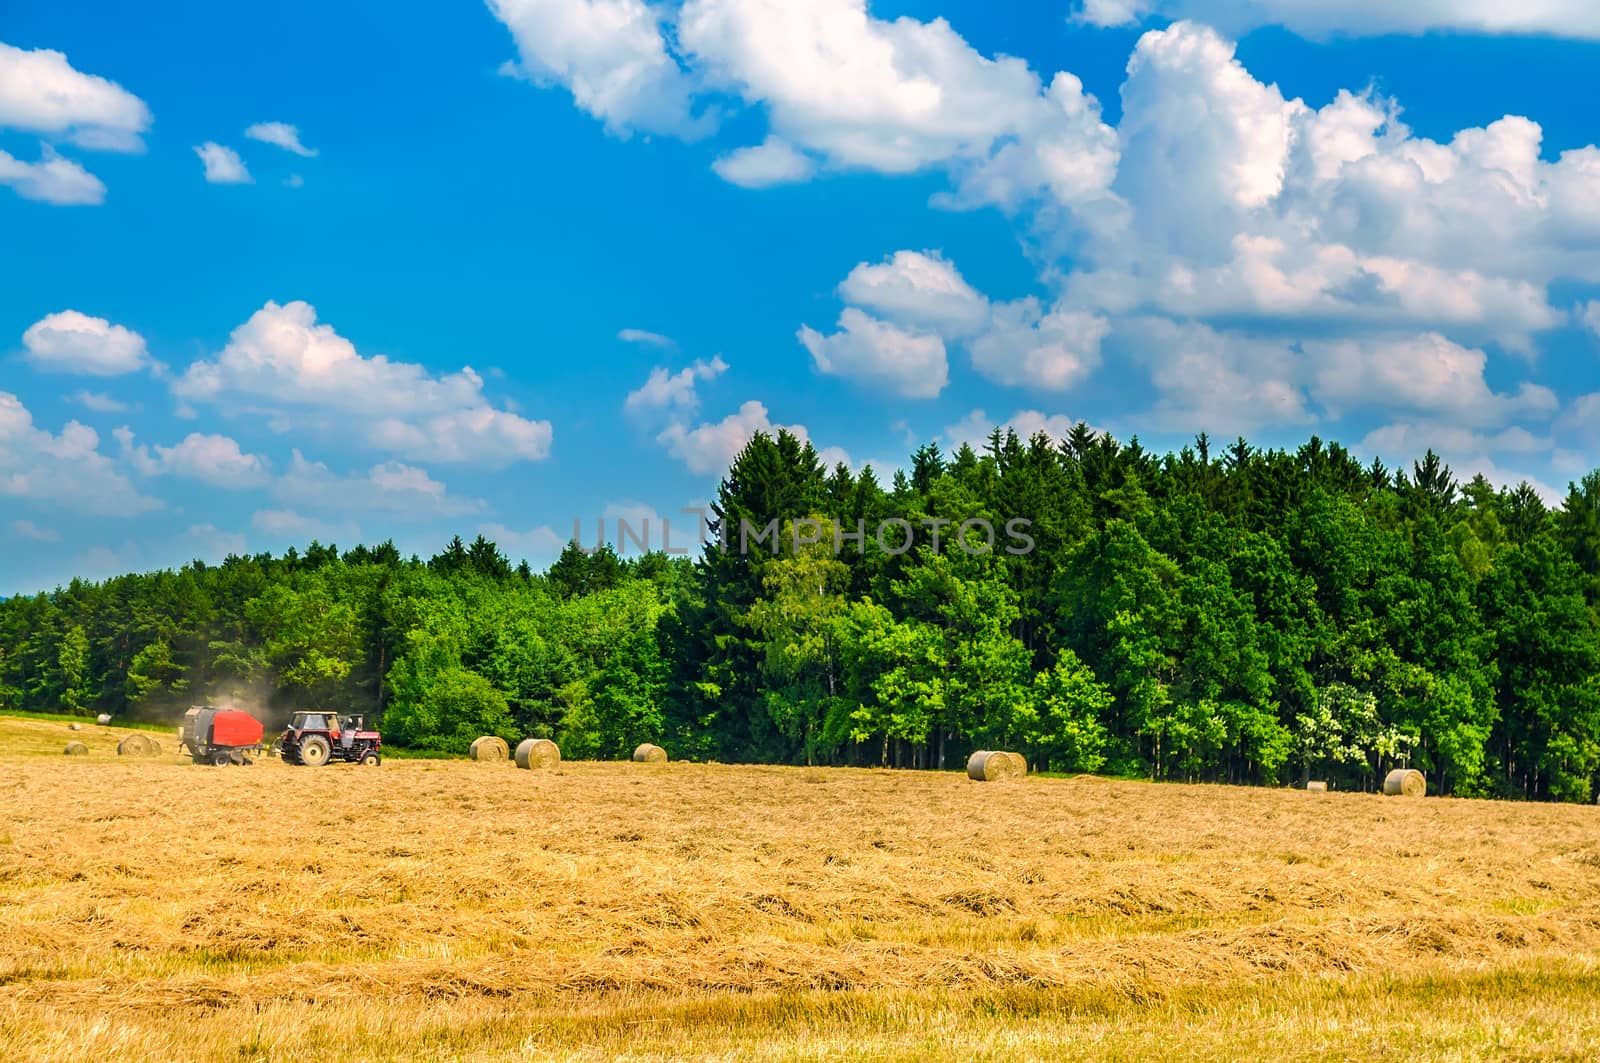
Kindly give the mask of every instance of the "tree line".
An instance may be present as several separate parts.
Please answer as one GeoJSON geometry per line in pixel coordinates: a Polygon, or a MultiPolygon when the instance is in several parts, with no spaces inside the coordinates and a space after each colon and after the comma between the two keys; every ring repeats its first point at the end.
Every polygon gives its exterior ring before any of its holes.
{"type": "Polygon", "coordinates": [[[1527,485],[1498,490],[1480,476],[1462,484],[1433,452],[1399,471],[1314,438],[1295,451],[1256,448],[1241,439],[1215,454],[1208,438],[1163,456],[1079,425],[1063,440],[996,431],[982,448],[921,446],[887,484],[870,469],[825,468],[812,447],[786,433],[758,434],[734,460],[712,504],[708,539],[698,559],[569,546],[545,573],[511,564],[492,541],[456,539],[426,562],[386,544],[344,551],[322,545],[65,587],[0,603],[0,708],[166,720],[187,704],[236,698],[272,715],[312,706],[367,713],[395,746],[460,753],[479,734],[554,737],[569,757],[624,757],[639,741],[659,742],[681,757],[747,762],[953,767],[976,747],[1018,748],[1040,769],[1272,785],[1315,777],[1370,790],[1393,765],[1419,766],[1444,793],[1587,802],[1600,784],[1600,471],[1588,474],[1552,509],[1527,485]],[[1009,536],[985,550],[983,525],[1009,536]]]}

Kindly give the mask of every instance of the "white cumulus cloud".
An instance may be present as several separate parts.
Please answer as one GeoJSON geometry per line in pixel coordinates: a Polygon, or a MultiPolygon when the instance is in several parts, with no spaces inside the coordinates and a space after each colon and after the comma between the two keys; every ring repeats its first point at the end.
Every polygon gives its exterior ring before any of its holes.
{"type": "Polygon", "coordinates": [[[972,287],[953,264],[936,251],[901,250],[879,264],[859,263],[839,286],[840,296],[850,305],[841,317],[842,331],[828,338],[804,327],[799,335],[821,370],[856,377],[910,397],[932,397],[947,383],[945,345],[964,343],[978,372],[999,384],[1045,391],[1063,391],[1075,386],[1099,365],[1101,344],[1111,327],[1099,314],[1059,306],[1047,308],[1035,297],[995,303],[972,287]]]}
{"type": "Polygon", "coordinates": [[[1491,432],[1480,432],[1458,425],[1434,421],[1407,421],[1385,425],[1367,434],[1353,449],[1358,455],[1371,455],[1382,459],[1392,468],[1409,469],[1409,464],[1431,449],[1446,461],[1457,480],[1463,482],[1481,473],[1496,487],[1510,488],[1526,481],[1548,505],[1559,505],[1563,494],[1525,470],[1530,462],[1549,453],[1553,442],[1517,427],[1491,432]]]}
{"type": "Polygon", "coordinates": [[[1493,393],[1484,377],[1489,358],[1484,351],[1462,347],[1435,333],[1394,340],[1336,340],[1311,342],[1304,345],[1314,379],[1312,390],[1318,401],[1335,416],[1350,409],[1378,408],[1401,409],[1436,415],[1463,427],[1500,425],[1522,415],[1553,416],[1560,402],[1550,389],[1524,382],[1514,395],[1493,393]]]}
{"type": "Polygon", "coordinates": [[[1307,397],[1305,360],[1285,341],[1219,330],[1197,322],[1176,322],[1161,318],[1142,318],[1120,322],[1111,339],[1118,357],[1145,369],[1153,391],[1154,404],[1126,434],[1151,431],[1188,433],[1202,430],[1219,437],[1248,434],[1267,426],[1300,426],[1316,420],[1307,397]]]}
{"type": "Polygon", "coordinates": [[[0,151],[0,185],[9,186],[23,198],[59,206],[78,205],[98,205],[104,202],[106,190],[102,182],[76,162],[62,157],[44,144],[40,161],[31,163],[19,159],[4,151],[0,151]]]}
{"type": "Polygon", "coordinates": [[[810,178],[817,169],[815,160],[798,151],[787,141],[770,135],[762,144],[739,148],[717,159],[713,164],[714,172],[730,183],[748,188],[761,188],[804,181],[810,178]]]}
{"type": "Polygon", "coordinates": [[[333,472],[326,464],[306,459],[298,449],[294,451],[289,469],[271,486],[271,496],[296,512],[306,509],[323,518],[333,515],[381,514],[390,518],[413,519],[470,514],[483,509],[482,501],[451,496],[446,486],[419,468],[396,462],[380,463],[363,475],[341,475],[333,472]]]}
{"type": "MultiPolygon", "coordinates": [[[[706,422],[692,428],[683,423],[672,423],[656,438],[696,475],[712,475],[725,471],[738,454],[757,432],[773,435],[786,430],[804,443],[810,440],[805,425],[784,425],[773,422],[766,405],[753,399],[742,404],[738,411],[717,422],[706,422]]],[[[848,455],[838,448],[826,448],[818,453],[828,466],[841,459],[850,465],[848,455]]]]}
{"type": "Polygon", "coordinates": [[[99,450],[100,436],[91,428],[71,420],[56,434],[36,426],[31,413],[16,395],[0,391],[0,498],[32,501],[91,516],[132,517],[161,507],[159,502],[142,494],[117,468],[115,462],[99,450]]]}
{"type": "Polygon", "coordinates": [[[1594,335],[1600,338],[1600,301],[1589,301],[1581,306],[1577,313],[1578,322],[1594,335]]]}
{"type": "Polygon", "coordinates": [[[493,468],[547,457],[553,433],[549,421],[535,421],[489,404],[482,377],[470,368],[437,376],[418,364],[393,361],[382,355],[364,356],[329,324],[318,322],[315,308],[302,301],[280,305],[271,301],[232,332],[229,343],[215,359],[195,362],[174,384],[174,392],[182,401],[230,407],[243,402],[276,405],[280,424],[312,427],[413,461],[478,464],[493,468]]]}
{"type": "Polygon", "coordinates": [[[252,183],[253,179],[238,153],[233,149],[208,140],[193,149],[202,161],[204,169],[204,178],[208,183],[221,184],[237,184],[252,183]]]}
{"type": "Polygon", "coordinates": [[[989,316],[989,300],[974,289],[953,265],[937,251],[900,250],[881,263],[859,263],[838,287],[843,300],[897,322],[914,325],[950,336],[972,335],[982,330],[989,316]]]}
{"type": "Polygon", "coordinates": [[[276,146],[297,155],[304,157],[314,157],[319,153],[314,149],[307,148],[301,141],[297,126],[281,122],[264,122],[251,125],[245,131],[244,135],[248,138],[276,146]]]}
{"type": "Polygon", "coordinates": [[[865,0],[687,0],[678,17],[677,36],[705,83],[767,110],[773,135],[761,145],[724,157],[718,172],[739,184],[758,185],[800,179],[815,169],[814,157],[830,168],[908,173],[935,166],[947,167],[958,179],[957,201],[1011,204],[1045,190],[1074,202],[1098,198],[1115,170],[1115,136],[1100,120],[1098,107],[1071,74],[1060,75],[1047,87],[1021,59],[982,56],[941,18],[925,23],[906,16],[892,21],[871,17],[865,0]]]}
{"type": "Polygon", "coordinates": [[[1096,26],[1131,25],[1152,14],[1212,22],[1237,33],[1263,25],[1279,25],[1306,36],[1416,34],[1437,31],[1570,37],[1588,40],[1600,39],[1600,10],[1588,0],[1546,0],[1511,4],[1501,0],[1418,0],[1400,5],[1386,0],[1081,0],[1075,18],[1096,26]]]}
{"type": "Polygon", "coordinates": [[[839,317],[839,331],[827,336],[803,325],[796,334],[822,373],[843,376],[906,398],[936,398],[948,382],[948,364],[944,342],[938,335],[910,330],[874,317],[854,307],[846,307],[839,317]]]}
{"type": "Polygon", "coordinates": [[[151,124],[151,113],[144,102],[112,81],[76,70],[63,53],[47,49],[25,50],[0,42],[0,127],[59,138],[85,148],[97,150],[132,151],[142,150],[142,136],[151,124]]]}
{"type": "Polygon", "coordinates": [[[156,446],[152,448],[136,443],[132,430],[124,426],[114,432],[125,457],[144,475],[169,474],[198,481],[219,489],[240,490],[261,487],[268,482],[270,465],[264,458],[244,452],[238,443],[230,437],[215,434],[191,433],[173,447],[156,446]]]}
{"type": "Polygon", "coordinates": [[[690,414],[698,407],[697,382],[713,380],[729,368],[719,355],[708,361],[698,359],[693,365],[674,372],[665,367],[654,367],[645,383],[626,397],[623,409],[631,415],[639,416],[661,411],[690,414]]]}
{"type": "Polygon", "coordinates": [[[100,318],[87,315],[75,310],[64,310],[46,316],[28,328],[23,335],[24,350],[29,361],[37,368],[48,371],[97,376],[113,376],[137,372],[152,365],[144,339],[138,333],[100,318]]]}
{"type": "Polygon", "coordinates": [[[990,379],[1005,385],[1047,391],[1066,391],[1082,381],[1099,365],[1101,344],[1111,328],[1105,319],[1089,312],[1044,308],[1034,297],[1027,298],[994,306],[991,324],[970,343],[974,367],[990,379]]]}
{"type": "Polygon", "coordinates": [[[1547,287],[1558,276],[1600,282],[1593,247],[1600,242],[1600,151],[1584,147],[1544,162],[1538,124],[1514,116],[1458,133],[1446,144],[1415,136],[1399,120],[1396,102],[1343,91],[1319,111],[1255,79],[1238,60],[1232,43],[1203,25],[1178,23],[1140,38],[1122,91],[1121,164],[1113,188],[1124,207],[1092,225],[1086,255],[1095,265],[1067,276],[1066,297],[1078,306],[1116,313],[1155,312],[1202,319],[1251,318],[1280,327],[1292,323],[1390,331],[1440,331],[1457,341],[1491,341],[1528,351],[1536,334],[1562,325],[1567,316],[1549,304],[1547,287]]]}
{"type": "Polygon", "coordinates": [[[693,113],[694,82],[668,50],[658,11],[641,0],[488,0],[489,9],[510,31],[522,61],[506,65],[507,71],[542,85],[559,84],[569,91],[578,107],[605,122],[609,130],[623,135],[634,130],[694,137],[710,130],[710,121],[693,113]]]}

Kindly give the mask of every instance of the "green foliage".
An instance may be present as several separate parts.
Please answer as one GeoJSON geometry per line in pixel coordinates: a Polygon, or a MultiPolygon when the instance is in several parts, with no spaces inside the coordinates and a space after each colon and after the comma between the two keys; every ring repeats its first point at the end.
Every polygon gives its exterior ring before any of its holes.
{"type": "Polygon", "coordinates": [[[1385,761],[1392,762],[1405,756],[1417,739],[1381,722],[1376,695],[1336,681],[1318,690],[1308,710],[1296,717],[1293,734],[1294,748],[1309,774],[1313,767],[1344,764],[1381,767],[1385,761]]]}
{"type": "Polygon", "coordinates": [[[1339,445],[1314,438],[1292,453],[1208,439],[1163,456],[1078,425],[1062,441],[995,431],[982,448],[923,446],[893,475],[823,466],[813,446],[786,432],[756,435],[732,463],[711,504],[710,536],[698,560],[568,545],[544,575],[512,562],[487,538],[454,539],[428,561],[404,558],[391,542],[341,553],[330,544],[126,577],[0,602],[0,707],[166,721],[188,701],[246,697],[273,713],[314,706],[366,713],[398,748],[459,752],[478,734],[556,737],[570,757],[623,757],[640,741],[662,742],[679,758],[955,768],[974,747],[1017,748],[1051,770],[1138,772],[1154,778],[1282,784],[1286,772],[1323,775],[1346,788],[1374,788],[1391,765],[1417,765],[1441,792],[1589,801],[1600,778],[1600,470],[1582,478],[1554,508],[1527,485],[1498,490],[1480,476],[1463,485],[1433,452],[1402,471],[1358,462],[1339,445]],[[1032,549],[969,553],[958,531],[975,517],[999,530],[1020,521],[1032,549]],[[915,528],[915,548],[889,553],[872,541],[886,518],[915,528]]]}
{"type": "Polygon", "coordinates": [[[187,689],[188,683],[184,670],[173,658],[170,647],[165,640],[157,639],[135,654],[128,668],[128,699],[134,705],[142,708],[164,703],[175,704],[187,689]]]}
{"type": "Polygon", "coordinates": [[[73,626],[62,637],[57,657],[61,679],[62,692],[60,698],[63,709],[70,713],[86,712],[92,699],[88,638],[82,626],[73,626]]]}
{"type": "Polygon", "coordinates": [[[465,753],[473,740],[483,735],[513,736],[509,707],[505,695],[480,675],[458,668],[449,668],[433,675],[416,698],[396,702],[385,717],[385,726],[391,728],[395,741],[421,749],[465,753]]]}
{"type": "MultiPolygon", "coordinates": [[[[842,676],[841,626],[847,603],[842,593],[850,573],[847,564],[830,556],[834,524],[819,521],[817,525],[824,540],[762,565],[763,594],[746,613],[745,622],[764,642],[763,672],[766,680],[768,710],[780,734],[803,745],[806,764],[814,763],[828,714],[841,694],[842,676]]],[[[791,544],[796,541],[796,529],[792,523],[782,531],[791,544]]]]}
{"type": "Polygon", "coordinates": [[[1025,740],[1049,770],[1093,773],[1105,764],[1105,749],[1109,738],[1104,720],[1115,699],[1109,688],[1097,680],[1092,670],[1067,649],[1052,667],[1035,675],[1031,703],[1024,732],[1025,740]]]}

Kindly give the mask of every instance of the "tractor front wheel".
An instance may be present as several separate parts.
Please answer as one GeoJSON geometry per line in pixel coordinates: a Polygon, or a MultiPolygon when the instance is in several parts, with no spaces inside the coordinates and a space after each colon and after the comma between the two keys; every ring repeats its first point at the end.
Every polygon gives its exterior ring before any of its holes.
{"type": "Polygon", "coordinates": [[[299,755],[303,764],[314,767],[325,765],[331,757],[331,746],[327,740],[319,735],[312,735],[303,739],[300,745],[299,755]]]}
{"type": "Polygon", "coordinates": [[[369,750],[361,756],[359,763],[364,766],[378,766],[381,762],[381,755],[375,750],[369,750]]]}

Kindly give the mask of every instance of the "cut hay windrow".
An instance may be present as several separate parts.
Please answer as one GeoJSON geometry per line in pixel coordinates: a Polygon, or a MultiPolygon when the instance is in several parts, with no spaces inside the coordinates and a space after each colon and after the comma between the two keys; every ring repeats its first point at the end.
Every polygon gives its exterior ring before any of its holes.
{"type": "Polygon", "coordinates": [[[75,741],[68,744],[63,751],[65,755],[72,756],[77,756],[86,755],[90,752],[86,744],[75,741]]]}
{"type": "Polygon", "coordinates": [[[119,741],[117,748],[117,755],[141,757],[151,757],[159,755],[161,751],[160,743],[146,735],[136,733],[125,737],[119,741]]]}
{"type": "Polygon", "coordinates": [[[634,752],[632,759],[636,763],[665,764],[668,760],[668,756],[665,750],[658,746],[649,743],[645,743],[638,746],[634,752]]]}
{"type": "Polygon", "coordinates": [[[1427,791],[1426,779],[1422,772],[1415,769],[1395,769],[1388,774],[1383,785],[1383,793],[1389,796],[1424,797],[1427,791]]]}
{"type": "Polygon", "coordinates": [[[530,770],[553,769],[559,766],[561,759],[559,747],[551,740],[539,738],[529,738],[520,743],[515,750],[515,762],[518,769],[530,770]]]}
{"type": "Polygon", "coordinates": [[[967,765],[967,771],[969,778],[975,781],[998,781],[1015,779],[1025,777],[1027,770],[1026,760],[1019,754],[1005,751],[978,750],[972,754],[967,765]]]}
{"type": "Polygon", "coordinates": [[[469,755],[472,760],[483,762],[503,762],[508,759],[510,752],[509,744],[497,736],[483,736],[474,740],[469,748],[469,755]]]}

